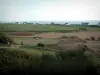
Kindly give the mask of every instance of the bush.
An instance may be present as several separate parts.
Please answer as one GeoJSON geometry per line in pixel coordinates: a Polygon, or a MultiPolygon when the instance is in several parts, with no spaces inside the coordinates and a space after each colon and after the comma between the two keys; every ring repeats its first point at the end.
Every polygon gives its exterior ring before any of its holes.
{"type": "Polygon", "coordinates": [[[41,43],[39,43],[38,42],[37,47],[45,47],[45,45],[41,43]]]}
{"type": "Polygon", "coordinates": [[[64,52],[60,51],[56,56],[61,58],[61,60],[71,59],[76,58],[77,59],[84,58],[84,52],[79,50],[77,51],[68,51],[64,52]]]}
{"type": "Polygon", "coordinates": [[[12,44],[16,43],[14,41],[3,33],[0,33],[0,43],[3,44],[8,44],[8,43],[12,44]]]}
{"type": "Polygon", "coordinates": [[[61,57],[61,60],[66,60],[67,58],[71,58],[70,59],[74,57],[76,57],[76,53],[72,52],[59,52],[59,56],[61,57]]]}
{"type": "Polygon", "coordinates": [[[79,30],[87,30],[87,28],[79,28],[79,30]]]}
{"type": "Polygon", "coordinates": [[[54,60],[55,59],[53,55],[45,53],[42,53],[41,59],[44,61],[46,60],[50,61],[48,60],[54,60]]]}
{"type": "Polygon", "coordinates": [[[23,45],[23,41],[21,41],[21,45],[23,45]]]}
{"type": "Polygon", "coordinates": [[[98,37],[97,40],[100,41],[100,37],[98,37]]]}
{"type": "Polygon", "coordinates": [[[91,36],[90,38],[91,40],[95,40],[95,37],[91,36]]]}

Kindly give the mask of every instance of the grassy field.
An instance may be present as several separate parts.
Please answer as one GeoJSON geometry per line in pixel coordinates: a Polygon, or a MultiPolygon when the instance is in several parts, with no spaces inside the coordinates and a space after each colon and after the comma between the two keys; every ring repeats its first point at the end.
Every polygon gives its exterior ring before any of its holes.
{"type": "Polygon", "coordinates": [[[71,75],[78,74],[76,75],[82,74],[80,75],[90,74],[95,75],[93,74],[97,75],[96,71],[95,71],[93,63],[95,62],[92,63],[91,59],[86,59],[88,58],[84,56],[84,52],[79,51],[75,52],[55,52],[49,51],[51,52],[47,51],[48,52],[35,50],[33,49],[34,50],[26,49],[10,49],[10,48],[8,49],[0,48],[0,53],[3,53],[0,56],[0,68],[1,72],[0,70],[1,75],[4,74],[8,75],[12,74],[16,75],[17,74],[29,74],[29,75],[41,73],[39,74],[51,74],[51,75],[56,73],[57,74],[63,74],[67,75],[66,74],[70,75],[71,73],[71,75]]]}
{"type": "Polygon", "coordinates": [[[18,38],[13,38],[15,42],[16,40],[16,43],[20,44],[22,40],[24,44],[29,45],[37,45],[38,43],[49,44],[55,44],[60,40],[56,39],[52,39],[46,38],[40,39],[36,40],[38,39],[29,38],[25,37],[27,38],[23,37],[23,38],[18,37],[20,38],[16,37],[18,38]]]}
{"type": "Polygon", "coordinates": [[[2,29],[0,29],[2,31],[12,31],[10,32],[17,31],[23,31],[36,32],[65,32],[72,31],[76,31],[76,29],[83,27],[83,28],[87,28],[89,30],[100,30],[100,27],[95,27],[81,26],[71,26],[57,25],[59,26],[55,25],[38,25],[24,24],[11,24],[13,25],[9,24],[3,24],[5,25],[0,25],[1,28],[2,26],[2,29]]]}

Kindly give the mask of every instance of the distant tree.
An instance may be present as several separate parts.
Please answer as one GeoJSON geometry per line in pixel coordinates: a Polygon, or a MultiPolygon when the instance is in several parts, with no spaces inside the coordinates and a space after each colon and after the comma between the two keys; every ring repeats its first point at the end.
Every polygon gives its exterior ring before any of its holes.
{"type": "Polygon", "coordinates": [[[65,25],[68,25],[68,23],[65,23],[65,25]]]}
{"type": "Polygon", "coordinates": [[[89,27],[100,27],[100,26],[96,25],[89,25],[89,27]]]}
{"type": "Polygon", "coordinates": [[[38,25],[40,24],[38,23],[34,23],[38,25]]]}
{"type": "Polygon", "coordinates": [[[54,22],[51,22],[51,25],[54,25],[54,22]]]}
{"type": "Polygon", "coordinates": [[[26,22],[23,22],[23,24],[26,24],[26,22]]]}
{"type": "Polygon", "coordinates": [[[97,24],[100,25],[100,22],[97,24]]]}
{"type": "Polygon", "coordinates": [[[81,25],[88,25],[90,23],[88,22],[82,22],[81,25]]]}
{"type": "Polygon", "coordinates": [[[19,22],[16,22],[16,24],[19,24],[19,22]]]}

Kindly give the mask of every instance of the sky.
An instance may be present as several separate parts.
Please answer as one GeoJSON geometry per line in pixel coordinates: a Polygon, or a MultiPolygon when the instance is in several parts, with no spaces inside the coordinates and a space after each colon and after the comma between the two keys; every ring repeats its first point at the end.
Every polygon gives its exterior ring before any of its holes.
{"type": "Polygon", "coordinates": [[[74,21],[91,20],[100,20],[100,0],[0,0],[0,21],[74,21]]]}

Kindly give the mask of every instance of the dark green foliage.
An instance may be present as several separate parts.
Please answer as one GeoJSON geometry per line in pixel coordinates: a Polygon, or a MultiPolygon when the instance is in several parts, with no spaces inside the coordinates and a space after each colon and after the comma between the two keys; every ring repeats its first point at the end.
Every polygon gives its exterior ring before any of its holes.
{"type": "Polygon", "coordinates": [[[62,60],[71,59],[79,59],[84,58],[84,51],[68,51],[64,52],[60,51],[59,53],[59,57],[60,56],[62,60]]]}
{"type": "MultiPolygon", "coordinates": [[[[29,57],[33,58],[31,54],[30,57],[28,54],[22,51],[19,52],[7,50],[8,49],[0,49],[0,73],[5,73],[5,74],[9,75],[13,74],[14,75],[22,74],[23,75],[34,75],[32,74],[36,75],[40,73],[41,74],[60,74],[75,75],[75,74],[78,75],[84,75],[94,73],[94,75],[97,75],[95,70],[93,66],[90,61],[88,61],[84,55],[85,54],[81,51],[73,52],[74,51],[66,52],[58,52],[56,55],[56,57],[50,54],[42,53],[42,56],[40,58],[36,59],[31,59],[30,61],[29,57]],[[19,56],[17,59],[16,55],[20,55],[19,56]],[[61,61],[60,59],[61,57],[61,61]]],[[[37,58],[36,56],[35,58],[37,58]]],[[[1,75],[3,74],[0,74],[1,75]]]]}
{"type": "Polygon", "coordinates": [[[96,25],[89,25],[89,27],[96,27],[100,28],[100,26],[96,25]]]}
{"type": "Polygon", "coordinates": [[[46,61],[44,60],[50,61],[55,59],[53,55],[48,54],[44,53],[42,53],[41,60],[46,61]]]}
{"type": "Polygon", "coordinates": [[[45,45],[41,43],[39,43],[38,42],[37,47],[45,47],[45,45]]]}
{"type": "Polygon", "coordinates": [[[21,45],[23,45],[23,41],[22,40],[21,45]]]}
{"type": "Polygon", "coordinates": [[[14,43],[14,41],[3,33],[0,33],[0,43],[3,44],[9,44],[7,43],[12,44],[14,43]]]}
{"type": "Polygon", "coordinates": [[[0,48],[0,71],[1,69],[0,73],[3,72],[8,73],[14,69],[18,67],[18,66],[17,63],[18,65],[16,58],[15,60],[16,55],[17,54],[15,54],[11,51],[9,51],[9,49],[0,48]]]}
{"type": "Polygon", "coordinates": [[[70,59],[76,56],[76,54],[71,52],[59,52],[59,55],[63,61],[64,60],[71,58],[70,59]]]}
{"type": "Polygon", "coordinates": [[[79,30],[87,30],[87,28],[79,28],[79,30]]]}

